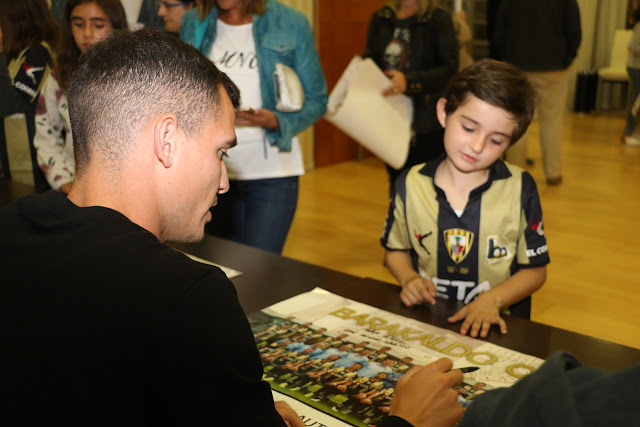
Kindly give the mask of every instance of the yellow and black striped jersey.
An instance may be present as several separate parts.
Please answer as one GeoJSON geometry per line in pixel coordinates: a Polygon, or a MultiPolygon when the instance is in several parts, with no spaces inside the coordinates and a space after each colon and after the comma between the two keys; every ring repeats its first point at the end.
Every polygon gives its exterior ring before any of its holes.
{"type": "MultiPolygon", "coordinates": [[[[550,262],[542,220],[542,210],[535,182],[528,172],[499,160],[491,166],[488,181],[471,192],[467,204],[460,216],[451,208],[443,190],[436,186],[433,179],[437,168],[444,157],[426,164],[417,165],[400,175],[394,186],[381,243],[387,250],[409,250],[415,267],[419,273],[433,282],[440,297],[454,298],[467,304],[484,291],[500,284],[521,268],[544,266],[550,262]]],[[[530,297],[510,307],[510,313],[528,318],[530,314],[530,297]]]]}

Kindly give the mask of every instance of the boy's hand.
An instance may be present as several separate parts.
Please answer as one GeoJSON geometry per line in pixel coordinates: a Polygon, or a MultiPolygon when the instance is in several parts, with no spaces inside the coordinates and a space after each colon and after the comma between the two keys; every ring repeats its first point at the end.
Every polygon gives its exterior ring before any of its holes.
{"type": "Polygon", "coordinates": [[[464,335],[470,330],[469,335],[475,338],[479,334],[481,338],[486,338],[490,329],[491,325],[495,324],[499,325],[502,334],[507,334],[507,328],[506,323],[500,315],[500,302],[486,294],[483,294],[457,312],[447,320],[452,323],[465,319],[459,332],[464,335]]]}
{"type": "Polygon", "coordinates": [[[429,280],[419,275],[412,276],[412,278],[401,284],[402,288],[400,295],[401,300],[405,305],[409,306],[421,304],[427,302],[433,305],[436,301],[435,300],[436,290],[434,284],[429,280]]]}

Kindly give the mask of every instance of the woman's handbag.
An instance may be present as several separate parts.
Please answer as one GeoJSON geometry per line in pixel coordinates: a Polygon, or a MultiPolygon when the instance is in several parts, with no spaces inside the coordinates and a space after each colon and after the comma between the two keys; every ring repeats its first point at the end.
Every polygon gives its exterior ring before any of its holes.
{"type": "Polygon", "coordinates": [[[283,112],[296,112],[301,110],[303,106],[305,98],[303,89],[299,79],[296,73],[292,68],[280,63],[278,63],[273,74],[274,78],[274,87],[276,102],[276,110],[283,112]]]}

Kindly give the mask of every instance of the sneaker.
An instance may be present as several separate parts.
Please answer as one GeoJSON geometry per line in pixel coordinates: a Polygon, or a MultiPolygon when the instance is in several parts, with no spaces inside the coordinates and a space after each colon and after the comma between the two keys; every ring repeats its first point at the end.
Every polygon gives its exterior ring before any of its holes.
{"type": "Polygon", "coordinates": [[[635,134],[625,137],[624,139],[624,143],[625,145],[634,146],[640,146],[640,137],[635,134]]]}

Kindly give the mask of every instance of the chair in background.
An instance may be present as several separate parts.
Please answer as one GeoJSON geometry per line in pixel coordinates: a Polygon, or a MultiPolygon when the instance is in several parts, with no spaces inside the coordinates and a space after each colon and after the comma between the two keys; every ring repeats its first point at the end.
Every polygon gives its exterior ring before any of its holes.
{"type": "Polygon", "coordinates": [[[629,79],[626,68],[628,52],[627,48],[631,38],[632,30],[616,30],[611,51],[609,66],[598,70],[598,79],[596,97],[596,110],[624,109],[626,105],[626,97],[629,79]]]}

